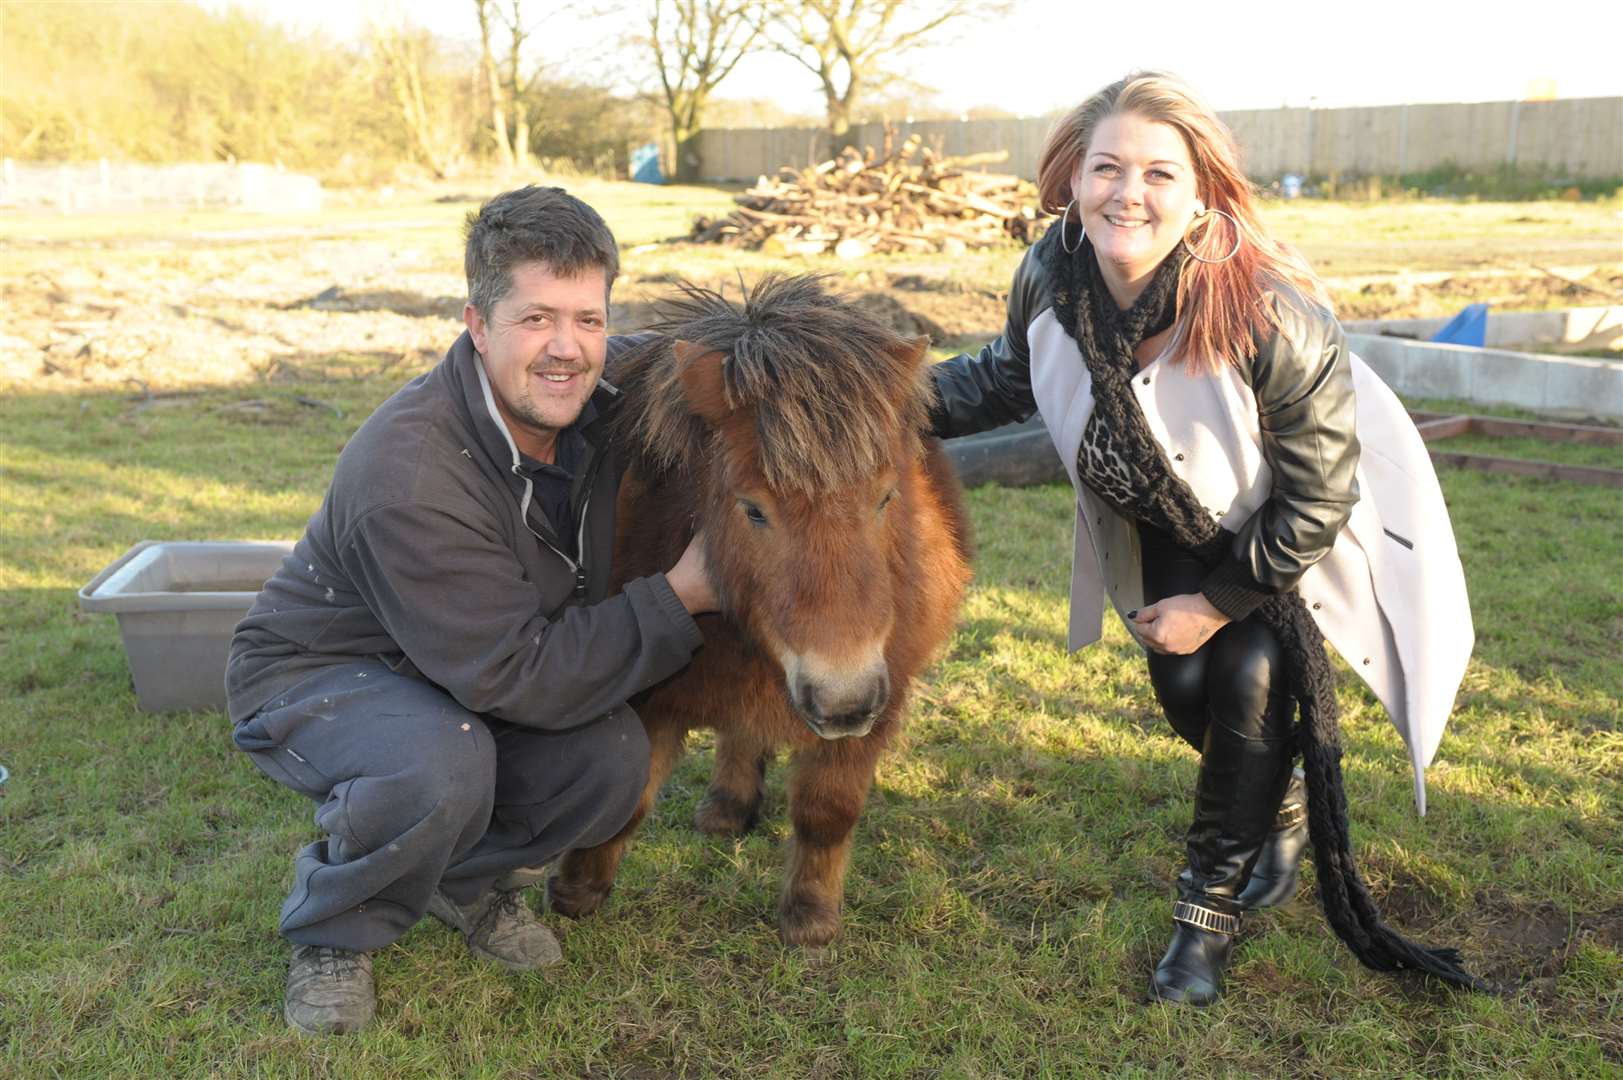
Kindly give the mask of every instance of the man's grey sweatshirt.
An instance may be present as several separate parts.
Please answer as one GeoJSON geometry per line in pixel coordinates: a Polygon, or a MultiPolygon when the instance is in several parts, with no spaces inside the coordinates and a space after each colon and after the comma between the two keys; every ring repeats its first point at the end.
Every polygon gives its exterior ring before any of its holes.
{"type": "MultiPolygon", "coordinates": [[[[225,675],[232,722],[244,720],[323,666],[369,659],[433,682],[469,710],[528,727],[561,730],[590,721],[682,669],[703,637],[662,574],[635,580],[608,596],[618,490],[624,463],[608,434],[618,392],[602,381],[593,396],[596,417],[580,428],[587,448],[576,470],[572,499],[580,525],[578,563],[539,510],[470,338],[464,332],[439,365],[399,390],[366,421],[342,451],[326,497],[295,548],[236,629],[225,675]]],[[[624,341],[610,339],[610,362],[624,341]]]]}

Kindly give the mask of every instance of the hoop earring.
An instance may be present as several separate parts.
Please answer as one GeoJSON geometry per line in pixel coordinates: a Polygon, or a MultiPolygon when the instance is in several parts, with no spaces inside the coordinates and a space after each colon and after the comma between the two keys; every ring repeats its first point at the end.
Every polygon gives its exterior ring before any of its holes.
{"type": "Polygon", "coordinates": [[[1182,238],[1182,243],[1190,257],[1203,264],[1220,264],[1228,261],[1236,255],[1243,243],[1243,239],[1238,222],[1230,213],[1214,208],[1210,208],[1195,216],[1197,220],[1208,215],[1215,214],[1228,220],[1234,229],[1235,238],[1233,247],[1227,255],[1218,259],[1208,259],[1198,255],[1188,241],[1188,227],[1182,238]]]}
{"type": "Polygon", "coordinates": [[[1065,253],[1073,255],[1081,248],[1085,235],[1085,230],[1080,221],[1078,221],[1079,230],[1077,242],[1074,247],[1065,244],[1065,229],[1071,207],[1075,205],[1076,201],[1074,197],[1062,212],[1059,224],[1059,243],[1065,253]]]}

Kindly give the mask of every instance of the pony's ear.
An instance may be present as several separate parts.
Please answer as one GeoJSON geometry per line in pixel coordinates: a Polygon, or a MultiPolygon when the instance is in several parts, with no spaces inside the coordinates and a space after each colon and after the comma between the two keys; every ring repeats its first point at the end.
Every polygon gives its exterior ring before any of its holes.
{"type": "Polygon", "coordinates": [[[905,370],[914,370],[927,361],[930,339],[926,334],[915,338],[902,340],[899,344],[888,349],[890,355],[900,363],[905,370]]]}
{"type": "Polygon", "coordinates": [[[929,367],[928,347],[931,341],[927,335],[909,339],[904,339],[886,350],[897,366],[897,377],[894,381],[890,395],[893,405],[905,416],[914,408],[924,382],[928,377],[925,369],[929,367]]]}
{"type": "Polygon", "coordinates": [[[722,367],[725,357],[724,353],[692,342],[677,340],[673,343],[672,352],[680,366],[679,377],[685,401],[693,413],[712,425],[719,423],[731,411],[727,404],[722,367]]]}

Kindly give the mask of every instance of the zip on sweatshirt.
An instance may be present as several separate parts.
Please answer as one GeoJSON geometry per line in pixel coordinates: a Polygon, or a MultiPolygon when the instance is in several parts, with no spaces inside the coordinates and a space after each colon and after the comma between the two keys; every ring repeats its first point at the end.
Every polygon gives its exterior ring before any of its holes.
{"type": "MultiPolygon", "coordinates": [[[[569,568],[574,580],[573,597],[577,600],[586,600],[588,593],[587,585],[588,579],[585,564],[570,557],[530,524],[528,514],[533,496],[533,482],[522,470],[520,453],[505,422],[498,411],[483,363],[483,357],[475,352],[475,366],[486,408],[506,442],[512,456],[510,471],[523,482],[524,488],[520,503],[521,519],[528,530],[549,550],[555,553],[569,568]]],[[[590,507],[592,478],[589,474],[585,479],[586,494],[578,515],[577,552],[586,552],[586,526],[590,507]]]]}

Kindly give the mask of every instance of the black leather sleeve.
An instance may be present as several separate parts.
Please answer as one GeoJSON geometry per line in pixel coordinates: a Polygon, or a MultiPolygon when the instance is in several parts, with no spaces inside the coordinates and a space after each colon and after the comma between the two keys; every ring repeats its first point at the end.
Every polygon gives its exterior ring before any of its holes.
{"type": "Polygon", "coordinates": [[[1218,609],[1234,620],[1247,616],[1269,596],[1289,590],[1310,567],[1329,552],[1360,497],[1355,475],[1360,451],[1355,428],[1355,397],[1344,333],[1333,316],[1302,301],[1275,300],[1282,328],[1260,339],[1249,373],[1257,404],[1263,454],[1272,472],[1272,494],[1240,527],[1229,546],[1228,557],[1210,572],[1200,590],[1218,609]]]}
{"type": "Polygon", "coordinates": [[[1043,241],[1028,250],[1016,271],[1008,295],[1006,324],[1002,334],[975,354],[961,354],[931,367],[937,398],[930,415],[932,434],[941,439],[963,436],[1028,419],[1037,410],[1030,380],[1030,357],[1026,333],[1031,321],[1051,304],[1050,293],[1038,253],[1043,241]]]}

